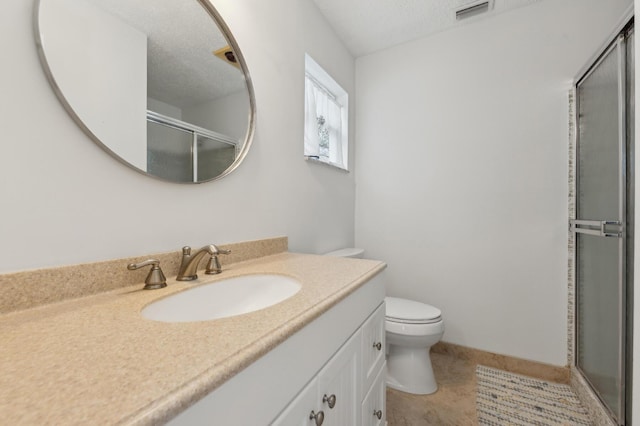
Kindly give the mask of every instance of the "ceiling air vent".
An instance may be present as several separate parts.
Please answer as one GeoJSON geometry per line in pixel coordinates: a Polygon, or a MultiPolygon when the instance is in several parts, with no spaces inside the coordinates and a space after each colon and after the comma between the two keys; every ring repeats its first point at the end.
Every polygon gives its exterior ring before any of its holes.
{"type": "Polygon", "coordinates": [[[241,69],[235,54],[230,46],[226,46],[213,52],[214,55],[220,59],[239,69],[241,69]]]}
{"type": "Polygon", "coordinates": [[[456,20],[461,20],[484,13],[490,10],[492,5],[490,1],[486,0],[484,1],[476,2],[471,4],[467,4],[456,10],[456,20]]]}

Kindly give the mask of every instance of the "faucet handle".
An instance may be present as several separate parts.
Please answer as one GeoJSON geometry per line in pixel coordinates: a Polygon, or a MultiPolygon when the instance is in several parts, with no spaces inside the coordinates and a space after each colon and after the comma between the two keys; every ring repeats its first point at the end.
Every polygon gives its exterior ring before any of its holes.
{"type": "Polygon", "coordinates": [[[145,280],[145,284],[144,288],[145,290],[162,288],[167,286],[165,277],[160,267],[160,261],[155,259],[149,259],[147,260],[136,264],[132,263],[127,265],[127,269],[132,270],[136,270],[143,267],[148,266],[152,266],[150,271],[145,280]]]}
{"type": "Polygon", "coordinates": [[[214,246],[216,250],[215,254],[211,255],[209,261],[205,270],[205,274],[212,275],[222,273],[222,268],[218,256],[222,254],[226,255],[231,253],[231,250],[220,249],[214,246]]]}
{"type": "Polygon", "coordinates": [[[231,250],[227,250],[221,249],[217,246],[215,245],[209,245],[210,253],[213,256],[215,256],[219,254],[224,254],[226,255],[231,253],[231,250]]]}

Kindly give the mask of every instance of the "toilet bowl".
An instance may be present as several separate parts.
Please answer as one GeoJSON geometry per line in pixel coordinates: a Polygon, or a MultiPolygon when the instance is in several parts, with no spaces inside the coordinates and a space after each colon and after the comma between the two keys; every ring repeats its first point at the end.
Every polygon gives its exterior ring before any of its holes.
{"type": "Polygon", "coordinates": [[[410,300],[392,297],[386,297],[386,314],[385,319],[387,354],[387,386],[407,393],[424,395],[434,393],[437,389],[437,384],[433,372],[430,356],[430,348],[441,339],[444,332],[444,323],[439,309],[429,305],[410,300]]]}

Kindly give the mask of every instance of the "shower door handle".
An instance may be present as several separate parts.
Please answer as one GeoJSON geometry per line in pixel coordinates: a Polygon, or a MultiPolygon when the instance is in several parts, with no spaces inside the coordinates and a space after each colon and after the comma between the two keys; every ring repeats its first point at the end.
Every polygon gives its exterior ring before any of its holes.
{"type": "Polygon", "coordinates": [[[570,230],[573,232],[596,236],[618,238],[622,237],[622,224],[620,221],[602,220],[601,221],[595,220],[580,220],[572,219],[570,222],[570,230]],[[606,229],[610,226],[614,226],[619,227],[615,230],[606,229]]]}

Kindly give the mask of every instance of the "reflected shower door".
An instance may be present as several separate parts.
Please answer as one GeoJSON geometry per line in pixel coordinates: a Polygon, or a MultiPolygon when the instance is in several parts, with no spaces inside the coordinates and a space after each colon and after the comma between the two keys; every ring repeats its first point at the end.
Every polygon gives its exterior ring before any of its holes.
{"type": "Polygon", "coordinates": [[[197,160],[197,167],[198,181],[204,181],[212,179],[220,175],[233,164],[236,158],[236,146],[231,144],[221,142],[206,136],[197,135],[197,149],[198,153],[197,160]]]}
{"type": "Polygon", "coordinates": [[[621,35],[577,85],[578,137],[576,161],[576,220],[572,221],[576,247],[576,365],[619,423],[625,424],[625,389],[627,254],[627,184],[627,113],[627,35],[621,35]]]}
{"type": "Polygon", "coordinates": [[[178,182],[193,182],[194,169],[193,164],[193,133],[157,122],[151,121],[147,121],[147,172],[152,175],[171,181],[178,182]]]}

